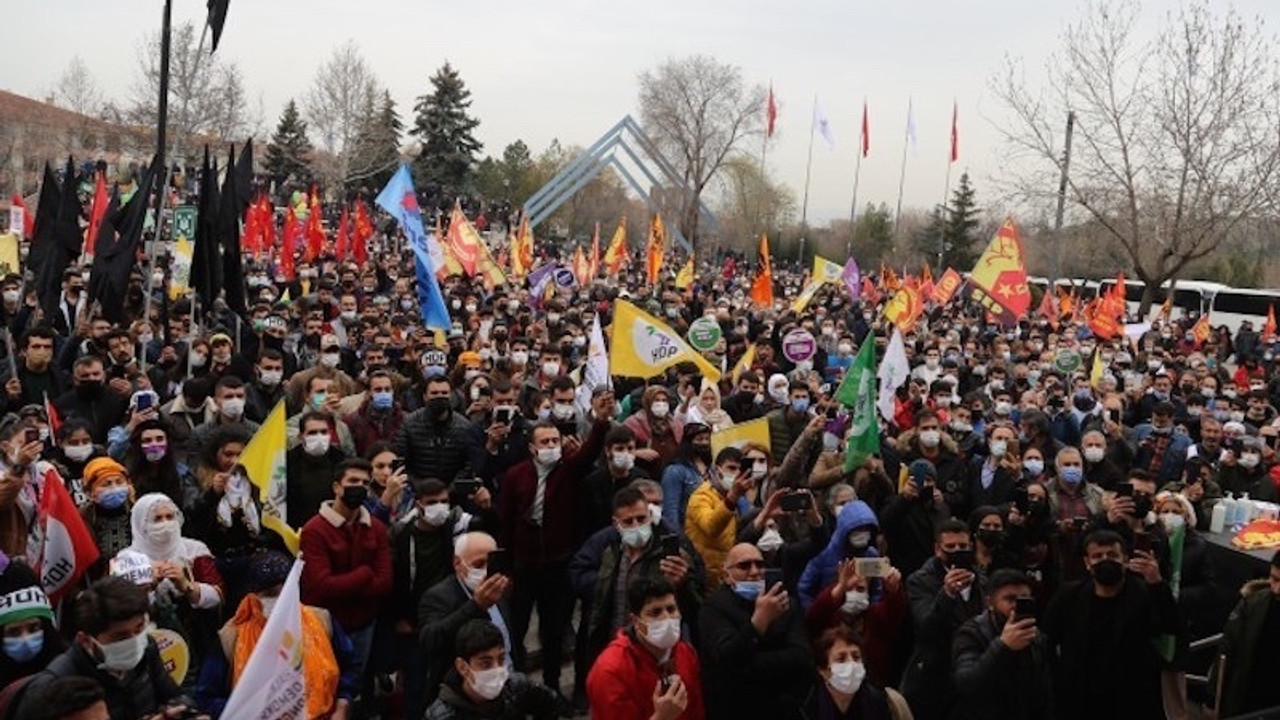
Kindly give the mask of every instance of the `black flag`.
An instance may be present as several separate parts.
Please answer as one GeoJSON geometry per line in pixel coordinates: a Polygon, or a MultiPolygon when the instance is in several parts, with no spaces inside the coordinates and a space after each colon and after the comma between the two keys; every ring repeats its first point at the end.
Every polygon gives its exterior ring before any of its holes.
{"type": "Polygon", "coordinates": [[[44,168],[44,173],[34,221],[34,228],[27,259],[27,266],[32,272],[34,278],[38,278],[44,263],[48,256],[48,251],[53,245],[56,216],[61,196],[61,186],[47,161],[44,168]]]}
{"type": "Polygon", "coordinates": [[[89,285],[89,299],[100,303],[104,316],[113,323],[121,323],[125,320],[124,306],[130,276],[136,264],[138,248],[142,241],[143,229],[153,190],[160,172],[158,155],[143,174],[133,195],[121,208],[118,202],[118,196],[114,196],[94,244],[95,255],[89,285]]]}
{"type": "MultiPolygon", "coordinates": [[[[79,224],[82,207],[76,190],[77,181],[73,159],[69,156],[50,235],[43,238],[47,243],[39,272],[36,278],[36,285],[45,319],[54,325],[59,314],[59,303],[63,274],[80,255],[83,247],[82,231],[79,224]]],[[[71,318],[67,330],[72,333],[79,318],[71,318]]]]}
{"type": "Polygon", "coordinates": [[[247,202],[241,203],[239,168],[235,161],[234,145],[229,154],[224,183],[222,187],[218,220],[218,234],[220,239],[225,301],[232,312],[243,318],[247,312],[241,252],[240,219],[247,202]]]}
{"type": "Polygon", "coordinates": [[[216,52],[218,47],[225,23],[229,2],[229,0],[207,0],[208,16],[208,24],[212,33],[212,48],[211,52],[216,52]]]}
{"type": "Polygon", "coordinates": [[[198,301],[207,309],[222,289],[222,275],[223,269],[219,252],[218,225],[219,194],[216,162],[210,166],[209,151],[206,145],[201,174],[197,226],[190,272],[190,287],[197,293],[198,301]]]}

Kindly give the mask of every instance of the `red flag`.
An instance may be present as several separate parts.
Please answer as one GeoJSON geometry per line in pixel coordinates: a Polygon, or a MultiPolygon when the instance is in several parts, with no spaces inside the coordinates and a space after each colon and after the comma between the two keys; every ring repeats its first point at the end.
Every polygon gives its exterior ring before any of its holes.
{"type": "Polygon", "coordinates": [[[953,100],[953,114],[950,141],[950,161],[953,163],[958,160],[958,105],[953,100]]]}
{"type": "Polygon", "coordinates": [[[288,205],[283,228],[283,237],[281,250],[280,265],[284,271],[287,280],[291,281],[295,279],[295,263],[294,258],[296,251],[296,241],[298,233],[298,223],[293,206],[288,205]]]}
{"type": "Polygon", "coordinates": [[[106,212],[109,201],[104,172],[98,170],[96,174],[94,195],[91,201],[88,226],[86,237],[86,247],[92,252],[94,248],[100,227],[106,212]]]}
{"type": "Polygon", "coordinates": [[[345,262],[348,254],[349,212],[348,208],[345,204],[342,211],[336,242],[335,251],[336,259],[340,262],[345,262]]]}
{"type": "Polygon", "coordinates": [[[97,545],[84,520],[78,511],[57,471],[49,465],[43,476],[43,486],[37,518],[45,539],[34,567],[41,580],[41,584],[52,603],[57,603],[70,591],[78,585],[79,580],[100,555],[97,545]]]}
{"type": "Polygon", "coordinates": [[[760,239],[758,251],[759,269],[750,289],[749,294],[755,306],[762,307],[771,307],[774,303],[773,280],[772,268],[767,237],[763,232],[760,239]]]}
{"type": "Polygon", "coordinates": [[[1270,342],[1275,339],[1277,330],[1277,323],[1274,308],[1275,307],[1269,304],[1267,318],[1262,331],[1262,342],[1270,342]]]}
{"type": "Polygon", "coordinates": [[[1208,313],[1204,313],[1199,319],[1192,328],[1193,337],[1196,347],[1200,347],[1209,340],[1211,333],[1210,321],[1208,313]]]}
{"type": "Polygon", "coordinates": [[[1041,302],[1038,308],[1037,313],[1048,321],[1055,330],[1059,327],[1059,323],[1058,304],[1055,300],[1051,291],[1046,289],[1041,302]]]}
{"type": "Polygon", "coordinates": [[[50,401],[46,391],[44,394],[44,406],[49,427],[50,435],[55,438],[60,436],[61,422],[60,417],[56,409],[50,401]]]}
{"type": "Polygon", "coordinates": [[[773,91],[772,86],[770,86],[767,107],[767,137],[771,138],[775,131],[778,110],[775,97],[773,91]]]}
{"type": "Polygon", "coordinates": [[[366,244],[367,239],[373,236],[374,232],[372,223],[369,217],[367,207],[361,198],[356,203],[354,222],[353,243],[352,253],[357,263],[362,267],[367,263],[368,258],[366,244]]]}
{"type": "Polygon", "coordinates": [[[947,304],[959,289],[964,279],[954,269],[949,267],[939,279],[934,288],[933,295],[933,299],[936,304],[943,306],[947,304]]]}
{"type": "Polygon", "coordinates": [[[34,236],[34,216],[29,212],[21,195],[14,193],[11,199],[11,205],[22,209],[23,219],[23,237],[29,240],[34,236]]]}
{"type": "Polygon", "coordinates": [[[311,195],[310,206],[306,231],[306,249],[304,258],[305,262],[314,262],[322,253],[327,239],[322,226],[322,211],[317,192],[313,190],[311,195]]]}
{"type": "Polygon", "coordinates": [[[867,157],[869,153],[869,120],[867,102],[864,99],[864,104],[862,120],[861,135],[861,151],[863,157],[867,157]]]}

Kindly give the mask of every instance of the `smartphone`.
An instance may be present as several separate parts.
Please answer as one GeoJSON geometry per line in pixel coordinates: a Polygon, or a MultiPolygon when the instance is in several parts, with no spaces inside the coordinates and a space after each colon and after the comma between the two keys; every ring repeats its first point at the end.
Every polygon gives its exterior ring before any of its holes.
{"type": "Polygon", "coordinates": [[[487,561],[487,576],[492,576],[501,574],[509,577],[512,573],[512,561],[511,552],[506,549],[498,548],[488,554],[487,561]]]}
{"type": "Polygon", "coordinates": [[[672,534],[665,534],[660,537],[662,552],[664,557],[680,556],[680,547],[678,535],[672,534]]]}
{"type": "Polygon", "coordinates": [[[1036,619],[1036,604],[1034,598],[1030,597],[1017,597],[1014,614],[1014,620],[1036,619]]]}
{"type": "Polygon", "coordinates": [[[1084,516],[1076,516],[1072,518],[1072,526],[1077,531],[1083,531],[1087,526],[1088,522],[1088,518],[1084,516]]]}
{"type": "Polygon", "coordinates": [[[766,592],[772,589],[774,586],[783,582],[783,571],[779,568],[767,568],[764,572],[764,579],[766,592]]]}
{"type": "Polygon", "coordinates": [[[952,569],[972,570],[975,562],[975,557],[973,549],[965,549],[948,552],[949,567],[952,569]]]}
{"type": "Polygon", "coordinates": [[[28,444],[33,443],[40,442],[40,436],[38,428],[27,427],[24,432],[24,442],[28,444]]]}
{"type": "Polygon", "coordinates": [[[1153,541],[1150,535],[1144,532],[1139,532],[1133,534],[1133,548],[1135,552],[1153,553],[1154,549],[1153,541]]]}
{"type": "Polygon", "coordinates": [[[779,505],[781,509],[786,512],[795,512],[806,511],[812,507],[812,497],[809,493],[801,492],[790,492],[782,497],[779,505]]]}
{"type": "Polygon", "coordinates": [[[155,397],[150,393],[140,393],[136,399],[136,410],[140,413],[151,408],[155,397]]]}
{"type": "Polygon", "coordinates": [[[511,424],[513,412],[511,407],[507,406],[496,407],[494,414],[494,421],[496,424],[509,425],[511,424]]]}
{"type": "Polygon", "coordinates": [[[452,487],[456,494],[465,497],[472,495],[482,487],[482,482],[477,478],[460,478],[454,480],[452,487]]]}
{"type": "Polygon", "coordinates": [[[825,410],[825,416],[828,421],[834,421],[837,419],[839,408],[837,405],[828,405],[825,410]]]}
{"type": "Polygon", "coordinates": [[[1029,498],[1027,489],[1024,487],[1018,487],[1011,490],[1011,499],[1014,506],[1020,514],[1025,515],[1029,513],[1029,498]]]}
{"type": "Polygon", "coordinates": [[[1117,497],[1124,497],[1133,498],[1133,486],[1131,482],[1123,482],[1117,484],[1115,492],[1117,497]]]}
{"type": "Polygon", "coordinates": [[[888,558],[880,557],[873,558],[855,558],[855,565],[856,571],[859,576],[870,578],[881,578],[886,577],[891,569],[891,564],[888,558]]]}
{"type": "Polygon", "coordinates": [[[405,465],[405,459],[396,457],[392,462],[390,466],[392,474],[399,474],[403,472],[405,465]]]}

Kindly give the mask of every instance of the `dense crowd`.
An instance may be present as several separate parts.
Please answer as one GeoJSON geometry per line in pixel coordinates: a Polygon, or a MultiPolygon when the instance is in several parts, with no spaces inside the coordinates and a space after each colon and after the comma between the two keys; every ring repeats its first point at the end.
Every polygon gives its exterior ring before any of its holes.
{"type": "MultiPolygon", "coordinates": [[[[422,327],[412,256],[385,249],[365,267],[330,259],[299,263],[296,276],[246,257],[250,316],[161,299],[169,274],[132,278],[125,325],[111,325],[86,302],[87,272],[67,271],[56,316],[45,318],[22,276],[0,279],[0,318],[14,338],[0,436],[0,628],[0,718],[217,718],[244,670],[293,562],[289,534],[273,523],[239,456],[279,402],[287,409],[286,524],[299,531],[307,718],[547,718],[585,712],[611,720],[730,718],[1186,718],[1189,641],[1223,631],[1205,532],[1223,495],[1277,501],[1280,383],[1271,346],[1248,326],[1196,343],[1187,320],[1157,322],[1138,338],[1101,341],[1070,319],[1038,317],[1000,328],[962,299],[928,311],[904,337],[911,370],[881,425],[881,453],[850,468],[843,457],[852,417],[832,396],[863,342],[883,349],[893,332],[874,306],[832,283],[796,312],[803,273],[775,268],[776,305],[758,308],[749,298],[750,274],[704,263],[691,286],[677,290],[672,266],[651,286],[638,268],[534,298],[521,282],[489,289],[456,275],[440,282],[453,324],[440,334],[422,327]],[[683,333],[696,318],[713,317],[723,336],[703,357],[723,373],[718,382],[684,363],[657,377],[586,386],[581,371],[595,319],[607,329],[621,296],[683,333]],[[32,568],[43,555],[42,499],[50,482],[65,483],[101,555],[73,590],[51,603],[32,568]],[[715,434],[763,417],[769,441],[719,446],[715,434]],[[817,353],[795,364],[784,356],[781,338],[797,327],[813,333],[817,353]],[[189,650],[189,668],[177,673],[155,637],[179,637],[189,650]]],[[[1271,641],[1280,639],[1280,559],[1267,585],[1249,585],[1226,629],[1222,715],[1280,705],[1271,641]]]]}

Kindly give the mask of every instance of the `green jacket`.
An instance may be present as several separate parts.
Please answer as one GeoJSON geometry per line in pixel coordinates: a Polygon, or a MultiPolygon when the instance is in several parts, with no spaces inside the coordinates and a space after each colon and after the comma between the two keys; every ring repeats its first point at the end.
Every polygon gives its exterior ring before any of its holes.
{"type": "MultiPolygon", "coordinates": [[[[623,550],[620,542],[612,542],[605,548],[601,557],[593,593],[589,629],[590,658],[594,658],[613,640],[618,628],[613,627],[612,621],[615,610],[614,600],[623,550]]],[[[687,579],[677,592],[677,601],[680,607],[682,617],[691,620],[697,617],[702,600],[700,588],[694,570],[696,564],[685,549],[680,552],[690,567],[687,579]]],[[[649,544],[632,567],[630,581],[643,577],[656,580],[664,579],[659,563],[664,556],[658,534],[656,531],[649,544]]]]}
{"type": "MultiPolygon", "coordinates": [[[[1239,714],[1248,692],[1249,668],[1252,666],[1272,598],[1267,580],[1255,580],[1245,584],[1241,591],[1242,598],[1224,625],[1220,654],[1225,656],[1225,677],[1222,687],[1222,696],[1219,700],[1219,717],[1229,717],[1239,714]]],[[[1216,688],[1222,667],[1216,664],[1210,680],[1210,688],[1216,688]]]]}

